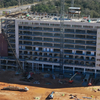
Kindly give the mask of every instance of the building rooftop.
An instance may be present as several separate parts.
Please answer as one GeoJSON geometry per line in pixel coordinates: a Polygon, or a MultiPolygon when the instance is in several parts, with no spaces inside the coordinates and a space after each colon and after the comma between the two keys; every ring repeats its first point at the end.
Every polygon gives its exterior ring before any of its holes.
{"type": "MultiPolygon", "coordinates": [[[[58,16],[42,15],[34,15],[30,14],[29,16],[25,15],[18,15],[14,17],[11,16],[5,17],[7,19],[12,19],[25,20],[33,20],[36,21],[34,20],[41,21],[53,21],[60,22],[60,17],[58,16]]],[[[64,22],[83,22],[96,23],[100,23],[100,18],[91,18],[87,17],[75,18],[68,18],[67,16],[65,17],[64,18],[64,22]]],[[[5,18],[3,18],[3,19],[4,19],[5,18]]]]}
{"type": "Polygon", "coordinates": [[[69,9],[76,9],[80,10],[82,8],[78,7],[69,7],[69,9]]]}

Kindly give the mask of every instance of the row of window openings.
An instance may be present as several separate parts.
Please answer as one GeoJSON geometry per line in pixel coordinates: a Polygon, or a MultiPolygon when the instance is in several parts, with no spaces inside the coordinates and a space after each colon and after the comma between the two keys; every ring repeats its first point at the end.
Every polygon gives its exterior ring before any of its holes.
{"type": "MultiPolygon", "coordinates": [[[[85,31],[86,30],[79,30],[69,29],[65,29],[64,32],[77,33],[82,33],[95,34],[96,36],[97,31],[93,31],[89,30],[85,31]]],[[[34,29],[32,30],[39,30],[52,31],[58,31],[59,33],[60,29],[61,28],[53,28],[55,29],[51,28],[47,28],[37,27],[31,28],[33,27],[29,28],[25,28],[25,26],[23,29],[30,30],[34,29]]],[[[19,32],[22,33],[22,31],[19,32]]],[[[25,34],[27,32],[26,30],[25,34]]]]}
{"type": "MultiPolygon", "coordinates": [[[[60,26],[60,24],[55,24],[43,23],[31,23],[31,25],[40,25],[44,26],[42,25],[47,26],[60,26]]],[[[80,28],[83,26],[80,25],[72,25],[64,24],[65,27],[71,27],[80,28]]],[[[88,25],[82,27],[84,28],[93,28],[93,26],[89,26],[88,25]]],[[[29,29],[33,27],[29,27],[25,26],[23,27],[29,29]]],[[[100,26],[95,26],[95,28],[100,28],[100,26]]],[[[19,28],[22,28],[22,26],[19,26],[19,28]]],[[[28,22],[27,23],[28,25],[28,22]]],[[[24,24],[24,23],[23,22],[23,24],[24,24]]]]}
{"type": "Polygon", "coordinates": [[[15,24],[15,21],[13,20],[8,20],[2,19],[1,22],[3,24],[7,22],[7,24],[15,24]]]}
{"type": "MultiPolygon", "coordinates": [[[[64,48],[73,49],[78,49],[87,50],[91,50],[95,51],[96,49],[96,47],[88,46],[82,46],[74,45],[76,46],[72,45],[64,45],[64,48]]],[[[60,48],[61,45],[59,44],[54,44],[55,45],[53,46],[53,44],[48,43],[43,43],[45,44],[39,43],[35,42],[37,43],[34,42],[34,45],[40,46],[44,46],[57,47],[60,48]]],[[[23,46],[19,46],[19,49],[22,49],[33,50],[32,47],[23,46]]],[[[30,43],[28,44],[27,42],[28,45],[33,45],[30,43]]]]}
{"type": "MultiPolygon", "coordinates": [[[[46,59],[51,59],[54,60],[51,58],[44,58],[40,57],[42,58],[37,57],[27,56],[22,56],[24,57],[21,56],[18,58],[23,59],[21,58],[26,59],[39,59],[37,60],[46,59]]],[[[95,61],[95,58],[94,57],[88,58],[90,57],[85,57],[87,58],[80,56],[82,57],[76,56],[75,55],[75,60],[78,59],[87,60],[91,60],[95,61]]],[[[55,60],[59,61],[59,59],[57,59],[55,60]]],[[[57,56],[57,55],[56,54],[56,56],[57,56]]],[[[66,58],[66,55],[65,56],[66,58]]],[[[67,57],[68,57],[68,56],[67,55],[67,57]]]]}
{"type": "MultiPolygon", "coordinates": [[[[60,34],[58,33],[46,33],[36,32],[32,32],[34,33],[25,31],[24,32],[20,31],[19,34],[21,35],[21,34],[25,35],[23,34],[28,35],[33,35],[31,34],[38,36],[51,36],[60,37],[60,34]]],[[[75,35],[67,33],[63,35],[65,36],[63,37],[70,38],[81,38],[86,39],[84,38],[92,39],[96,39],[96,36],[83,35],[79,35],[73,34],[75,35]]],[[[32,37],[27,37],[29,36],[25,37],[27,39],[32,37]]],[[[21,40],[22,38],[20,35],[21,40]]],[[[37,38],[39,37],[34,37],[37,38]]]]}
{"type": "MultiPolygon", "coordinates": [[[[50,58],[50,59],[45,58],[41,58],[35,57],[32,59],[32,57],[29,57],[25,56],[24,59],[30,60],[43,61],[58,62],[59,64],[60,60],[58,59],[54,59],[50,58]]],[[[64,63],[71,64],[79,64],[84,65],[85,63],[88,67],[88,65],[95,66],[95,63],[93,62],[86,62],[80,61],[82,62],[78,61],[69,60],[65,60],[64,63]]],[[[20,58],[21,59],[22,59],[21,55],[20,58]]]]}
{"type": "MultiPolygon", "coordinates": [[[[76,58],[75,59],[87,60],[91,60],[95,61],[95,57],[90,57],[78,56],[68,55],[64,55],[64,58],[68,58],[72,59],[76,58]]],[[[43,56],[56,57],[60,57],[60,54],[56,54],[48,53],[39,53],[35,52],[34,54],[33,52],[33,56],[43,56]]],[[[29,52],[28,55],[32,55],[32,52],[29,52]]],[[[27,54],[25,51],[24,54],[27,54]]],[[[20,54],[22,54],[21,52],[20,54]]]]}
{"type": "MultiPolygon", "coordinates": [[[[95,63],[93,62],[90,63],[90,62],[77,61],[69,60],[64,60],[64,63],[73,64],[78,64],[85,65],[83,64],[90,65],[94,65],[95,67],[95,63]]],[[[35,57],[34,60],[38,60],[42,61],[40,60],[49,61],[59,62],[59,59],[54,59],[54,61],[51,57],[49,60],[47,58],[43,58],[45,59],[35,57]]],[[[16,63],[17,62],[13,62],[9,61],[8,62],[4,60],[3,61],[2,59],[1,64],[10,64],[15,65],[16,63]]],[[[100,64],[97,64],[97,66],[100,66],[100,64]]],[[[26,63],[25,65],[27,65],[26,63]]],[[[29,65],[29,64],[28,63],[28,65],[29,65]]]]}
{"type": "MultiPolygon", "coordinates": [[[[47,46],[51,46],[60,47],[61,46],[58,42],[58,44],[53,43],[55,44],[50,43],[46,43],[38,42],[29,42],[25,41],[23,44],[30,45],[36,45],[47,46]]],[[[96,47],[88,46],[87,47],[88,44],[91,45],[93,44],[89,44],[90,42],[85,46],[86,45],[82,46],[81,46],[77,44],[78,45],[70,44],[64,44],[63,46],[66,48],[75,48],[79,49],[77,48],[81,49],[81,48],[85,49],[86,47],[86,49],[91,48],[96,49],[96,47]]],[[[19,44],[22,44],[22,43],[23,42],[19,42],[19,44]]],[[[95,45],[95,44],[94,43],[94,45],[95,45]]]]}
{"type": "MultiPolygon", "coordinates": [[[[81,54],[86,55],[84,54],[88,55],[92,55],[95,56],[96,54],[96,52],[90,51],[92,52],[88,51],[84,52],[86,51],[82,51],[70,50],[64,50],[64,53],[68,53],[75,54],[73,53],[77,54],[81,54]]],[[[50,52],[60,52],[60,49],[56,49],[48,48],[35,47],[33,49],[37,51],[44,51],[47,52],[45,51],[50,52]]],[[[24,45],[22,48],[25,49],[24,45]]]]}
{"type": "Polygon", "coordinates": [[[13,61],[14,62],[10,61],[1,60],[1,64],[10,64],[15,65],[17,63],[13,61]]]}
{"type": "MultiPolygon", "coordinates": [[[[70,41],[66,40],[62,41],[69,44],[78,44],[91,45],[96,45],[96,42],[94,41],[85,41],[75,40],[75,43],[74,40],[70,40],[72,41],[68,40],[70,41]]],[[[61,42],[61,40],[59,39],[54,39],[54,41],[53,41],[50,39],[46,39],[43,41],[47,41],[48,43],[48,41],[53,42],[61,42]]],[[[28,44],[32,45],[33,42],[23,41],[19,41],[19,44],[28,44]]],[[[15,42],[15,40],[11,40],[11,42],[15,42]]],[[[38,38],[37,40],[39,41],[38,38]]],[[[34,43],[36,43],[35,41],[34,43]]],[[[42,41],[42,40],[41,39],[41,41],[42,41]]]]}
{"type": "MultiPolygon", "coordinates": [[[[27,36],[23,36],[25,37],[19,36],[19,39],[24,39],[33,40],[31,39],[36,40],[47,40],[45,41],[49,40],[47,41],[53,41],[53,39],[49,37],[50,38],[38,37],[32,37],[34,38],[27,36]]],[[[70,35],[66,34],[68,35],[64,34],[66,35],[63,37],[72,38],[79,38],[84,39],[82,38],[87,39],[96,39],[96,36],[86,36],[86,38],[84,34],[84,36],[80,35],[77,35],[74,37],[74,35],[70,35]]],[[[66,43],[68,41],[74,42],[74,40],[69,39],[65,39],[66,43]]],[[[60,42],[60,39],[54,39],[54,41],[56,41],[60,42]]],[[[59,36],[60,38],[60,33],[59,36]]],[[[79,39],[78,41],[80,41],[79,39]]],[[[56,35],[57,35],[57,34],[56,33],[56,35]]],[[[84,42],[84,41],[83,40],[83,42],[84,42]]]]}

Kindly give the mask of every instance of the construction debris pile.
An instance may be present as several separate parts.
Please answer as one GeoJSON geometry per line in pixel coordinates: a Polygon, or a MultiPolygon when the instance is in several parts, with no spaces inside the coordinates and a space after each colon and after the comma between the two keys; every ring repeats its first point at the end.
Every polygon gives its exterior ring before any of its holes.
{"type": "Polygon", "coordinates": [[[8,86],[6,87],[5,87],[1,90],[6,90],[19,91],[23,91],[27,92],[29,90],[26,86],[23,90],[23,88],[20,88],[16,86],[17,87],[13,86],[8,86]]]}

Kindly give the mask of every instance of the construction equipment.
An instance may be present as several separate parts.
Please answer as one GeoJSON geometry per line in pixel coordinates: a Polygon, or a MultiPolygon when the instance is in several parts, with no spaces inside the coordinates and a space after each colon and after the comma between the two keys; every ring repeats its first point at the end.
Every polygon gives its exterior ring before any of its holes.
{"type": "Polygon", "coordinates": [[[89,73],[88,75],[87,73],[83,81],[87,81],[87,83],[90,77],[89,73]]]}
{"type": "Polygon", "coordinates": [[[13,86],[9,86],[5,87],[1,90],[7,90],[18,91],[22,91],[27,92],[29,89],[27,87],[23,88],[21,88],[13,86]]]}
{"type": "Polygon", "coordinates": [[[72,79],[78,74],[76,73],[69,79],[69,83],[73,83],[73,80],[72,79]]]}
{"type": "MultiPolygon", "coordinates": [[[[63,71],[63,55],[64,49],[63,51],[64,42],[63,44],[64,40],[64,34],[63,36],[64,30],[64,1],[66,0],[61,0],[61,8],[60,21],[60,63],[61,71],[63,71]]],[[[65,72],[61,73],[64,74],[64,73],[65,72]]]]}
{"type": "Polygon", "coordinates": [[[54,98],[53,93],[54,95],[54,91],[52,91],[50,95],[49,93],[48,99],[53,99],[54,98]]]}
{"type": "Polygon", "coordinates": [[[23,71],[23,67],[21,66],[20,62],[16,56],[16,55],[9,41],[7,37],[8,37],[6,33],[5,35],[4,29],[2,29],[2,33],[4,37],[8,43],[11,48],[16,59],[17,63],[19,66],[18,67],[20,71],[23,71]]]}
{"type": "Polygon", "coordinates": [[[92,84],[92,78],[90,78],[88,85],[89,86],[93,85],[92,84]]]}

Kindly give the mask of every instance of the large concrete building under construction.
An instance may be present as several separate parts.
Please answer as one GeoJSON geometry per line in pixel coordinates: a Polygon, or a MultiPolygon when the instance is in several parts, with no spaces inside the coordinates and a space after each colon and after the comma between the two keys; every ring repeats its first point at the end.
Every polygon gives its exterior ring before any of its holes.
{"type": "MultiPolygon", "coordinates": [[[[59,17],[40,17],[38,16],[32,17],[26,16],[28,17],[10,18],[5,18],[1,19],[1,27],[8,36],[8,38],[14,50],[16,55],[24,69],[28,68],[30,70],[35,71],[39,70],[37,71],[50,72],[59,72],[61,71],[60,62],[60,35],[60,22],[59,17]]],[[[82,19],[65,19],[64,21],[63,46],[63,73],[79,71],[77,72],[89,73],[100,74],[100,24],[97,20],[93,21],[94,20],[89,21],[88,22],[86,18],[82,19]]],[[[1,57],[0,66],[2,68],[7,69],[11,69],[17,67],[16,60],[9,45],[8,46],[8,57],[1,57]]]]}

